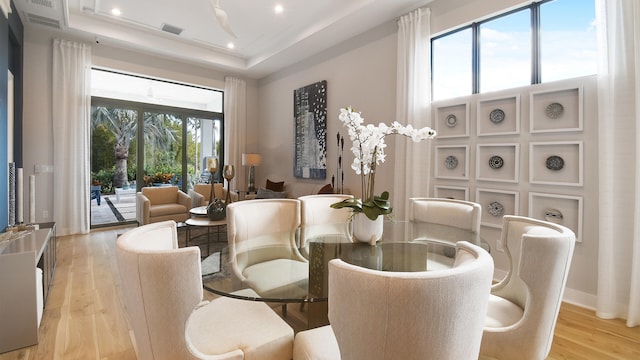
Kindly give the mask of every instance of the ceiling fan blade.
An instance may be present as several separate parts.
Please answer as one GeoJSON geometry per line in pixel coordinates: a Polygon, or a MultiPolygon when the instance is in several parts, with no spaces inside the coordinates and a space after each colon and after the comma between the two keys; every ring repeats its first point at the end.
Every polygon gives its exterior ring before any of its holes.
{"type": "Polygon", "coordinates": [[[214,10],[216,18],[220,26],[229,34],[235,38],[237,38],[237,37],[232,30],[229,24],[228,17],[227,13],[219,6],[219,2],[217,0],[214,4],[213,0],[210,0],[210,4],[211,4],[214,10]]]}

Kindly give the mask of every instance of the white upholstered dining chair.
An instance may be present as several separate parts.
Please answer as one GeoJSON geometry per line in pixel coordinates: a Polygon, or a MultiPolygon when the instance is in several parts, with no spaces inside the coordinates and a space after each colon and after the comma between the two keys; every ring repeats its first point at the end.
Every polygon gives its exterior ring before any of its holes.
{"type": "Polygon", "coordinates": [[[300,241],[303,249],[308,249],[307,243],[309,239],[320,236],[327,235],[336,235],[348,238],[350,237],[349,225],[353,213],[350,208],[335,209],[330,207],[330,205],[347,199],[352,199],[353,195],[335,194],[318,194],[314,195],[301,196],[297,199],[301,201],[301,226],[300,241]]]}
{"type": "Polygon", "coordinates": [[[560,225],[527,217],[504,215],[501,240],[511,265],[506,276],[492,287],[481,348],[481,358],[506,359],[541,360],[546,358],[550,351],[555,327],[569,271],[575,244],[575,234],[569,229],[560,225]],[[512,256],[512,250],[520,256],[512,256]]]}
{"type": "Polygon", "coordinates": [[[410,210],[410,220],[427,222],[451,226],[473,231],[479,234],[481,219],[481,208],[480,204],[468,201],[442,198],[410,198],[411,205],[410,210]]]}
{"type": "Polygon", "coordinates": [[[296,234],[300,225],[300,201],[296,199],[258,199],[237,202],[227,205],[227,232],[229,248],[229,257],[234,281],[239,281],[241,286],[253,289],[263,298],[277,298],[283,293],[287,293],[290,297],[292,291],[299,289],[300,297],[306,297],[309,266],[308,261],[302,256],[297,247],[296,234]]]}
{"type": "Polygon", "coordinates": [[[138,359],[242,359],[246,357],[254,359],[290,359],[292,354],[293,330],[267,304],[222,297],[208,302],[203,300],[203,291],[199,247],[178,248],[175,221],[165,221],[134,228],[120,236],[116,243],[116,254],[120,275],[124,303],[129,325],[133,332],[138,359]]]}
{"type": "Polygon", "coordinates": [[[330,325],[300,332],[296,336],[294,343],[294,360],[316,359],[375,360],[415,359],[426,360],[475,360],[478,356],[493,272],[493,259],[484,249],[466,242],[458,242],[454,267],[446,270],[415,272],[389,272],[367,269],[346,263],[339,259],[331,260],[329,264],[329,317],[330,325]]]}

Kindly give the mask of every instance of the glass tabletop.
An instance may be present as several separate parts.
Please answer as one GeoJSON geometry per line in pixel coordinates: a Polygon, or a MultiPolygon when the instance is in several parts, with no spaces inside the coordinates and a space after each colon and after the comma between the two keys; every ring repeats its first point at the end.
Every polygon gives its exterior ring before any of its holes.
{"type": "MultiPolygon", "coordinates": [[[[316,225],[311,232],[309,228],[298,230],[294,249],[290,249],[286,240],[280,245],[270,241],[268,245],[255,247],[246,251],[236,251],[236,263],[244,264],[240,275],[236,274],[238,266],[234,268],[230,262],[228,249],[223,249],[220,259],[220,272],[203,277],[203,284],[206,289],[216,294],[248,300],[289,303],[314,302],[327,302],[328,262],[333,259],[339,258],[346,262],[376,270],[404,272],[437,270],[449,268],[453,266],[456,251],[455,246],[456,241],[467,241],[489,250],[489,246],[477,233],[453,227],[421,222],[397,221],[385,221],[382,239],[373,246],[367,243],[352,240],[346,227],[339,225],[316,225]],[[285,254],[294,252],[291,256],[274,257],[273,254],[285,254]],[[336,231],[336,229],[346,229],[346,231],[336,231]],[[245,289],[254,290],[249,292],[243,291],[245,289]]],[[[289,234],[265,234],[264,236],[274,239],[289,234]]]]}

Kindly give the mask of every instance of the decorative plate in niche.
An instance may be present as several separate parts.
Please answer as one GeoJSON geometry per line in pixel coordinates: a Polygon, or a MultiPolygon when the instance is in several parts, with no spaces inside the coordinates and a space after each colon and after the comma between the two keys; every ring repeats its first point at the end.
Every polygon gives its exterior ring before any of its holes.
{"type": "Polygon", "coordinates": [[[455,115],[451,114],[447,116],[445,121],[447,126],[451,128],[455,127],[457,124],[457,118],[455,115]]]}
{"type": "Polygon", "coordinates": [[[446,157],[445,162],[445,166],[449,169],[454,169],[458,164],[458,160],[455,156],[451,155],[450,155],[446,157]]]}
{"type": "Polygon", "coordinates": [[[490,112],[489,117],[492,122],[497,124],[502,122],[505,118],[505,112],[501,109],[495,109],[490,112]]]}
{"type": "Polygon", "coordinates": [[[553,170],[556,171],[561,170],[564,166],[564,161],[562,157],[555,155],[551,155],[553,156],[549,156],[546,160],[546,166],[549,170],[553,170]]]}
{"type": "Polygon", "coordinates": [[[504,213],[504,206],[500,203],[496,201],[494,201],[489,204],[487,209],[490,214],[494,216],[502,216],[504,213]]]}
{"type": "Polygon", "coordinates": [[[544,210],[545,220],[551,222],[559,224],[563,224],[563,216],[562,212],[556,209],[549,208],[544,210]]]}
{"type": "Polygon", "coordinates": [[[562,116],[563,112],[564,112],[564,108],[562,104],[555,102],[550,104],[546,107],[545,112],[546,116],[552,119],[556,119],[562,116]]]}
{"type": "Polygon", "coordinates": [[[503,158],[497,155],[493,155],[489,160],[489,166],[493,169],[499,169],[504,166],[504,162],[503,158]]]}

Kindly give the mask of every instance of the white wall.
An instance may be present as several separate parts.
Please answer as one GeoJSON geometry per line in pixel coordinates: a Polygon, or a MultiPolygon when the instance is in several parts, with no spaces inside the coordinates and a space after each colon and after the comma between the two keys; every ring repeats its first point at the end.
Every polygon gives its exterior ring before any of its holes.
{"type": "MultiPolygon", "coordinates": [[[[336,135],[339,131],[345,138],[345,144],[343,166],[345,177],[345,186],[359,196],[360,190],[359,177],[350,167],[354,157],[350,151],[351,144],[346,130],[338,119],[339,109],[348,106],[353,106],[357,111],[361,111],[366,122],[375,123],[384,122],[388,124],[395,120],[396,88],[396,44],[395,23],[378,28],[366,38],[358,38],[322,54],[318,57],[260,81],[258,91],[260,119],[255,119],[255,125],[259,130],[259,150],[263,155],[264,164],[256,169],[256,181],[258,185],[264,184],[267,178],[274,180],[283,180],[287,183],[324,184],[330,183],[332,175],[336,174],[337,158],[336,135]],[[294,141],[293,99],[293,90],[321,80],[327,80],[327,180],[297,179],[293,177],[294,141]]],[[[394,163],[392,156],[378,168],[376,179],[376,194],[384,189],[391,190],[394,182],[394,163]]],[[[388,138],[388,153],[393,152],[393,138],[388,138]]]]}
{"type": "MultiPolygon", "coordinates": [[[[396,102],[396,24],[389,23],[257,82],[247,80],[248,103],[247,150],[262,153],[264,163],[256,169],[257,184],[264,184],[266,178],[305,185],[309,188],[330,182],[336,168],[337,156],[334,139],[337,132],[347,135],[337,117],[340,108],[350,105],[362,112],[366,122],[373,123],[394,121],[396,102]],[[293,177],[294,128],[293,115],[293,90],[320,80],[328,80],[327,109],[328,113],[327,180],[300,180],[293,177]]],[[[51,40],[54,35],[47,31],[36,33],[29,27],[25,37],[24,122],[25,143],[24,156],[25,179],[32,173],[34,164],[52,164],[51,83],[51,40]]],[[[592,86],[593,80],[585,79],[585,188],[570,190],[570,194],[582,193],[584,197],[584,219],[583,242],[576,247],[566,297],[576,302],[593,308],[597,281],[597,176],[597,121],[595,107],[596,94],[592,86]]],[[[180,63],[127,51],[104,45],[92,46],[93,60],[96,65],[213,87],[222,88],[225,74],[191,64],[180,63]]],[[[439,32],[496,12],[503,8],[516,6],[522,2],[511,0],[488,1],[453,0],[434,4],[432,15],[432,32],[439,32]]],[[[43,209],[51,212],[53,187],[51,174],[37,174],[36,221],[51,221],[42,217],[43,209]]],[[[394,174],[394,138],[388,140],[388,161],[379,167],[376,190],[389,189],[393,198],[393,184],[398,175],[394,174]]],[[[353,158],[349,150],[350,141],[346,138],[344,167],[347,189],[358,195],[360,191],[359,177],[349,168],[353,158]]],[[[528,191],[563,193],[563,187],[545,187],[533,190],[523,183],[520,206],[521,214],[526,214],[526,199],[528,191]]],[[[499,231],[483,227],[483,235],[494,247],[499,231]]],[[[494,251],[498,267],[505,271],[504,257],[494,251]]],[[[521,148],[528,147],[529,137],[523,137],[521,148]]],[[[528,179],[528,173],[523,168],[522,179],[528,179]]],[[[471,183],[472,194],[479,184],[471,183]]],[[[526,111],[526,103],[524,99],[522,112],[526,111]]],[[[527,127],[529,123],[523,122],[520,127],[527,127]]],[[[529,92],[526,88],[514,91],[529,92]]]]}

